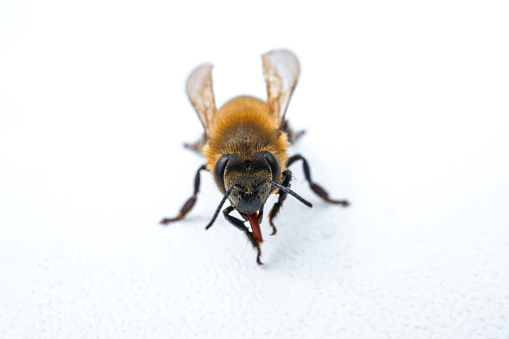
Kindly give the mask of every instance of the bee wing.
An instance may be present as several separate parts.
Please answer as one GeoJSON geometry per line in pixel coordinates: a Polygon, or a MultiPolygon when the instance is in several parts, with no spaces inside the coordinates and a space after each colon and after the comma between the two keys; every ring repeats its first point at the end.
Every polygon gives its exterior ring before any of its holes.
{"type": "Polygon", "coordinates": [[[210,135],[210,131],[214,123],[214,117],[217,110],[215,103],[214,95],[212,87],[212,77],[211,73],[213,66],[210,64],[204,64],[199,66],[192,72],[188,78],[186,85],[187,94],[199,117],[207,135],[210,135]]]}
{"type": "Polygon", "coordinates": [[[269,108],[269,112],[279,128],[283,130],[286,110],[291,97],[298,80],[300,69],[298,60],[294,54],[287,50],[274,50],[262,55],[262,60],[268,95],[267,101],[269,108]]]}

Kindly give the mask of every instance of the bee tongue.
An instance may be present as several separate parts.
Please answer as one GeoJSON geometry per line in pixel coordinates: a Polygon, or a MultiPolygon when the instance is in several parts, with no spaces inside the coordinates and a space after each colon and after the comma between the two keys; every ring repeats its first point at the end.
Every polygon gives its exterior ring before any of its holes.
{"type": "Polygon", "coordinates": [[[258,243],[262,243],[263,241],[261,233],[260,228],[258,221],[258,215],[255,211],[255,213],[249,214],[247,214],[251,227],[254,238],[256,239],[258,243]]]}

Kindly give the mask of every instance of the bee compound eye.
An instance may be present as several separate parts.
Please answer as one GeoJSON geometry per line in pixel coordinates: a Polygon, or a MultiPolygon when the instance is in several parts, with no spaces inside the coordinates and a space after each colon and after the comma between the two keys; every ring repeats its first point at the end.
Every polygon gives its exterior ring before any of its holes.
{"type": "Polygon", "coordinates": [[[228,162],[233,159],[238,157],[238,154],[223,154],[216,162],[213,172],[214,179],[218,186],[222,189],[222,193],[225,193],[226,190],[224,180],[224,176],[228,162]]]}
{"type": "Polygon", "coordinates": [[[279,178],[281,169],[279,163],[277,159],[272,153],[265,151],[257,153],[263,156],[269,165],[271,169],[272,175],[272,181],[277,182],[279,178]]]}

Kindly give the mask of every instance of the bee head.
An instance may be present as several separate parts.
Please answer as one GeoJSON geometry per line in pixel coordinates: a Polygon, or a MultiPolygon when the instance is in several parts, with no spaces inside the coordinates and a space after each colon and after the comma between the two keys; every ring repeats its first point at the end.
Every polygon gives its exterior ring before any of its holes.
{"type": "Polygon", "coordinates": [[[239,154],[226,154],[220,157],[216,163],[214,169],[214,179],[219,188],[225,193],[227,188],[233,186],[233,189],[228,197],[233,207],[241,213],[248,214],[257,212],[265,203],[273,189],[270,180],[278,182],[280,174],[280,167],[279,163],[273,154],[269,152],[264,151],[255,153],[249,157],[244,157],[239,154]]]}

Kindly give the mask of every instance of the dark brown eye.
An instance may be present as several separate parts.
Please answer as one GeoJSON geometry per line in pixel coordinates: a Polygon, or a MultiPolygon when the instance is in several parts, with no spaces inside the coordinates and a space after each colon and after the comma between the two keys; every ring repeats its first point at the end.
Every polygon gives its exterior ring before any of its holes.
{"type": "Polygon", "coordinates": [[[233,159],[238,157],[238,154],[223,154],[217,161],[214,167],[213,174],[214,178],[216,182],[220,187],[222,191],[224,194],[226,190],[224,182],[224,175],[228,162],[233,159]]]}
{"type": "Polygon", "coordinates": [[[275,183],[279,181],[280,171],[280,166],[278,161],[275,156],[272,153],[265,151],[262,152],[258,152],[257,151],[256,156],[261,156],[266,160],[269,165],[271,169],[272,175],[272,179],[275,183]]]}

